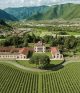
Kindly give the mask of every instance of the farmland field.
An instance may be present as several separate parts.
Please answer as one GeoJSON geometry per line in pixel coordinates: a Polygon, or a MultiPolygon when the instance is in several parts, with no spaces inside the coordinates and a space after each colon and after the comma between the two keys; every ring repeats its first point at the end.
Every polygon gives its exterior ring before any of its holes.
{"type": "Polygon", "coordinates": [[[61,69],[57,71],[43,72],[33,72],[22,70],[4,63],[0,63],[0,93],[80,93],[80,63],[72,63],[67,65],[61,69]]]}

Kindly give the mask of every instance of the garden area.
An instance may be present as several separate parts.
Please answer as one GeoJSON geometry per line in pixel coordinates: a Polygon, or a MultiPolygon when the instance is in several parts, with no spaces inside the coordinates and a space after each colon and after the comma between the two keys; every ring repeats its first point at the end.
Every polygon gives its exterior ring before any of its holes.
{"type": "MultiPolygon", "coordinates": [[[[30,63],[29,61],[24,61],[20,60],[15,62],[17,62],[17,63],[25,67],[32,68],[37,68],[37,65],[35,64],[30,63]]],[[[63,60],[53,60],[49,62],[51,63],[47,65],[50,67],[51,65],[51,67],[54,66],[52,67],[59,65],[63,63],[63,60]]]]}

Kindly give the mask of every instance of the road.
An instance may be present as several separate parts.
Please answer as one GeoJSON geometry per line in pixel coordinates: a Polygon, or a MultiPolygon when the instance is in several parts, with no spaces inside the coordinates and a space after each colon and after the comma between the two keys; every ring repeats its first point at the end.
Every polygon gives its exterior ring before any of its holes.
{"type": "Polygon", "coordinates": [[[45,70],[39,70],[41,69],[31,68],[25,67],[13,61],[0,61],[0,63],[6,63],[14,66],[20,69],[21,69],[34,72],[38,72],[47,71],[45,70]]]}

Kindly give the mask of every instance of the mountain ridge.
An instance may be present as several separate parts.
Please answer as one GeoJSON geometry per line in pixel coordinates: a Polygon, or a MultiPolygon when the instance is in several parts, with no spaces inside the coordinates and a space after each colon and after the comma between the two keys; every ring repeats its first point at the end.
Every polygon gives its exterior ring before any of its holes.
{"type": "Polygon", "coordinates": [[[17,18],[12,15],[8,13],[3,10],[0,9],[0,19],[13,21],[17,21],[17,18]]]}
{"type": "Polygon", "coordinates": [[[42,13],[42,12],[47,10],[48,7],[46,6],[41,6],[37,7],[26,7],[12,8],[8,8],[4,9],[4,11],[14,16],[20,20],[21,19],[26,19],[35,14],[37,14],[38,11],[42,13]]]}
{"type": "Polygon", "coordinates": [[[60,18],[68,20],[69,19],[70,20],[71,19],[75,19],[80,18],[80,4],[76,4],[69,3],[65,4],[56,5],[48,6],[44,6],[30,7],[26,7],[12,8],[8,8],[3,10],[10,14],[14,16],[20,20],[26,19],[27,20],[45,20],[56,19],[60,18]]]}

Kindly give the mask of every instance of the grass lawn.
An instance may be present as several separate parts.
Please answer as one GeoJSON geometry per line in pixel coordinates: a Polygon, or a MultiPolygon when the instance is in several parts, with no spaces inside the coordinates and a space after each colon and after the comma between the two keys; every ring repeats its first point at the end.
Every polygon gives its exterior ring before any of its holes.
{"type": "Polygon", "coordinates": [[[75,32],[77,31],[73,32],[66,32],[70,35],[80,35],[80,32],[75,32]]]}
{"type": "Polygon", "coordinates": [[[64,52],[64,56],[71,57],[73,56],[73,52],[64,52]]]}
{"type": "Polygon", "coordinates": [[[51,58],[52,57],[51,52],[46,52],[45,54],[51,58]]]}
{"type": "Polygon", "coordinates": [[[51,58],[52,54],[51,56],[51,52],[46,52],[44,53],[33,53],[33,55],[44,54],[50,57],[48,58],[51,58]]]}
{"type": "MultiPolygon", "coordinates": [[[[22,61],[17,61],[17,63],[25,67],[36,68],[36,65],[34,64],[30,64],[29,61],[24,61],[20,60],[22,61]]],[[[54,60],[50,62],[50,65],[57,65],[63,62],[63,60],[54,60]]]]}
{"type": "MultiPolygon", "coordinates": [[[[46,35],[50,35],[50,36],[56,32],[52,31],[54,32],[43,30],[38,29],[34,31],[34,34],[37,36],[44,37],[46,35]]],[[[32,32],[28,33],[31,35],[32,35],[32,32]]]]}
{"type": "MultiPolygon", "coordinates": [[[[28,43],[28,46],[34,48],[34,43],[28,43]]],[[[50,44],[45,44],[46,47],[50,47],[50,44]]]]}
{"type": "Polygon", "coordinates": [[[57,65],[62,63],[64,61],[62,60],[52,60],[50,63],[50,64],[57,65]]]}
{"type": "Polygon", "coordinates": [[[45,44],[46,47],[50,47],[50,44],[45,44]]]}
{"type": "Polygon", "coordinates": [[[37,66],[34,64],[30,64],[29,61],[24,61],[20,60],[22,61],[18,61],[16,62],[23,66],[28,67],[35,68],[37,66]]]}
{"type": "Polygon", "coordinates": [[[6,39],[0,39],[0,41],[4,41],[6,39]]]}
{"type": "Polygon", "coordinates": [[[34,47],[34,43],[28,43],[28,46],[33,48],[34,47]]]}

